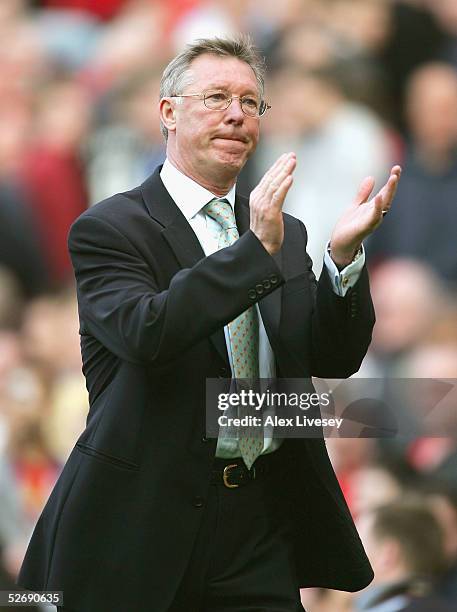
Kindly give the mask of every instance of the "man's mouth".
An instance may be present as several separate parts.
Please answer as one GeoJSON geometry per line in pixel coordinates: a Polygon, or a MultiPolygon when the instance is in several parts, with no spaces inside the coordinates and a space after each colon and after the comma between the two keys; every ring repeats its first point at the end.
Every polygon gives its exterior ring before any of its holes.
{"type": "Polygon", "coordinates": [[[239,136],[225,136],[219,135],[214,138],[215,139],[219,139],[231,141],[244,143],[245,144],[247,143],[247,139],[243,137],[239,136]]]}

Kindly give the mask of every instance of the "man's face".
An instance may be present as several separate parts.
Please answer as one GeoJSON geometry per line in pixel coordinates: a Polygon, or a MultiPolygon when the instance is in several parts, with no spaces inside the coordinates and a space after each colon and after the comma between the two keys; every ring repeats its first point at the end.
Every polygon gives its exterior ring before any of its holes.
{"type": "MultiPolygon", "coordinates": [[[[195,177],[208,175],[223,178],[236,177],[248,158],[255,150],[259,136],[259,118],[247,116],[242,112],[239,100],[235,98],[226,110],[210,110],[204,105],[203,98],[180,98],[180,103],[174,105],[176,124],[175,132],[169,133],[169,145],[175,161],[191,175],[195,177]]],[[[251,67],[241,60],[205,54],[200,56],[193,61],[190,68],[192,80],[179,94],[199,93],[211,90],[222,90],[237,96],[254,95],[259,98],[258,83],[251,67]]]]}

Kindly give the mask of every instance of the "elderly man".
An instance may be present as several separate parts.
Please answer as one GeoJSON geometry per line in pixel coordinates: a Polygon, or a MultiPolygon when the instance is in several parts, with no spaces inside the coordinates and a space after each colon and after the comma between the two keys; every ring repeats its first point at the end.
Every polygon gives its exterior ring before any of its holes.
{"type": "Polygon", "coordinates": [[[374,318],[361,242],[379,223],[390,206],[401,169],[395,166],[385,187],[370,201],[373,179],[364,180],[355,201],[335,227],[321,280],[316,283],[306,251],[306,230],[299,221],[281,212],[297,162],[292,152],[281,156],[246,200],[236,192],[236,178],[258,142],[261,117],[268,108],[263,98],[262,62],[248,40],[199,40],[176,57],[164,71],[159,111],[167,142],[167,160],[142,186],[104,201],[81,216],[70,231],[69,246],[77,278],[82,353],[90,400],[87,426],[77,442],[36,527],[18,581],[29,590],[63,590],[65,610],[80,612],[289,612],[300,610],[299,587],[315,585],[357,591],[371,581],[372,572],[338,485],[322,439],[282,439],[239,429],[234,438],[221,431],[217,439],[207,436],[205,424],[205,380],[218,377],[239,379],[272,378],[346,377],[358,369],[369,344],[374,318]]]}

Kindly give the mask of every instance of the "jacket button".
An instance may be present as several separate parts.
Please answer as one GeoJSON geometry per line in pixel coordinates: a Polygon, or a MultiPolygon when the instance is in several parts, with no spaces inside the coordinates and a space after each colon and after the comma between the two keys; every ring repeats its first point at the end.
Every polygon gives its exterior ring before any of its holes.
{"type": "Polygon", "coordinates": [[[256,287],[256,292],[258,295],[262,295],[264,291],[264,289],[263,284],[257,284],[256,287]]]}
{"type": "Polygon", "coordinates": [[[251,289],[248,291],[248,295],[250,299],[255,300],[257,297],[257,293],[255,289],[251,289]]]}
{"type": "Polygon", "coordinates": [[[270,275],[270,281],[272,284],[276,284],[278,282],[278,278],[275,274],[271,274],[273,275],[270,275]]]}
{"type": "Polygon", "coordinates": [[[209,440],[204,434],[201,439],[202,442],[205,443],[209,442],[209,440]]]}
{"type": "Polygon", "coordinates": [[[219,371],[219,377],[221,378],[225,378],[227,377],[229,373],[227,368],[225,367],[221,367],[219,371]]]}
{"type": "Polygon", "coordinates": [[[264,280],[263,283],[263,287],[267,290],[271,288],[271,282],[268,280],[264,280]]]}
{"type": "Polygon", "coordinates": [[[204,504],[204,499],[200,496],[195,496],[192,501],[193,506],[196,508],[202,508],[204,504]]]}

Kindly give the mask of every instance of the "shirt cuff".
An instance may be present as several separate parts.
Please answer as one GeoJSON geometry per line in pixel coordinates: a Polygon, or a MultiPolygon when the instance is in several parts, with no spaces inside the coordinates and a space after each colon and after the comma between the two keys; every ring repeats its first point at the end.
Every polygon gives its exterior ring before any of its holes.
{"type": "Polygon", "coordinates": [[[343,298],[351,287],[352,288],[357,282],[359,278],[365,262],[365,252],[362,244],[361,247],[350,264],[340,271],[331,257],[329,251],[329,243],[327,243],[324,258],[324,262],[330,278],[334,292],[343,298]]]}

